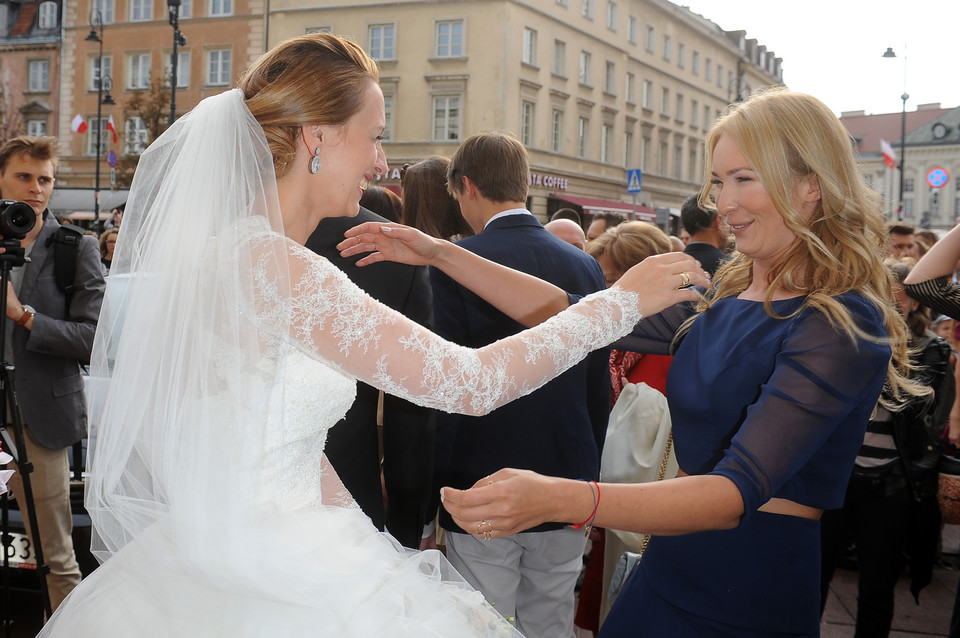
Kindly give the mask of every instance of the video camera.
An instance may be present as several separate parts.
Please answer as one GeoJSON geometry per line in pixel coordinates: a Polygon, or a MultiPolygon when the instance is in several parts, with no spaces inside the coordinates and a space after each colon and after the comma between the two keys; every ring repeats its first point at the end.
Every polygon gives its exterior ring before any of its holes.
{"type": "Polygon", "coordinates": [[[0,202],[0,235],[5,239],[12,239],[21,240],[33,229],[36,223],[36,214],[32,207],[25,203],[3,198],[0,202]]]}

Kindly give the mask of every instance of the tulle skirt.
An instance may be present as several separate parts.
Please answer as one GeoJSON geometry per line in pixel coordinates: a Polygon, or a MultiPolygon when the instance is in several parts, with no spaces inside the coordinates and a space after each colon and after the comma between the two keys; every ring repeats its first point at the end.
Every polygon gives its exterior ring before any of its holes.
{"type": "Polygon", "coordinates": [[[328,507],[286,515],[245,530],[229,530],[229,537],[201,539],[177,537],[177,526],[161,521],[110,558],[69,595],[39,636],[68,636],[72,638],[232,637],[292,636],[333,637],[520,637],[519,633],[473,590],[437,551],[415,552],[402,548],[393,538],[376,530],[359,509],[328,507]]]}

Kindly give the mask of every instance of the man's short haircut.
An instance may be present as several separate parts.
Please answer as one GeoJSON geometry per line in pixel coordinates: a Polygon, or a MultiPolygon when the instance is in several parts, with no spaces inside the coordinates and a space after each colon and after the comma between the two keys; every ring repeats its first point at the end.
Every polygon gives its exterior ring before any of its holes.
{"type": "Polygon", "coordinates": [[[894,220],[886,223],[888,234],[909,235],[914,234],[916,229],[913,226],[894,220]]]}
{"type": "Polygon", "coordinates": [[[685,200],[682,204],[680,218],[682,226],[691,236],[695,235],[700,232],[710,229],[717,214],[717,211],[710,211],[702,209],[699,205],[697,195],[692,195],[685,200]]]}
{"type": "Polygon", "coordinates": [[[451,194],[456,198],[463,190],[463,177],[468,177],[476,186],[483,197],[494,202],[526,202],[529,182],[529,166],[526,148],[514,137],[508,133],[496,131],[473,135],[463,142],[452,157],[447,171],[448,187],[451,194]]]}
{"type": "Polygon", "coordinates": [[[597,220],[603,220],[605,224],[605,228],[608,229],[615,227],[627,221],[627,218],[623,214],[614,212],[602,212],[592,215],[591,222],[597,220]]]}
{"type": "Polygon", "coordinates": [[[0,147],[0,172],[4,171],[11,157],[15,155],[25,155],[31,159],[40,161],[51,160],[56,171],[58,160],[58,151],[56,137],[46,136],[39,137],[23,135],[9,140],[0,147]]]}
{"type": "Polygon", "coordinates": [[[552,214],[550,221],[553,221],[559,219],[568,219],[582,226],[582,220],[580,214],[573,208],[564,207],[559,209],[552,214]]]}

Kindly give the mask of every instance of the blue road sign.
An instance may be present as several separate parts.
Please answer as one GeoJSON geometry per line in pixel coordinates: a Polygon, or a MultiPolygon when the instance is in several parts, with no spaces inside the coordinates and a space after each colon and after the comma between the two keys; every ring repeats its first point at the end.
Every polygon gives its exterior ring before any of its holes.
{"type": "Polygon", "coordinates": [[[110,150],[107,156],[107,160],[110,167],[115,167],[117,163],[117,156],[114,150],[110,150]]]}
{"type": "Polygon", "coordinates": [[[630,193],[637,193],[641,192],[641,188],[642,178],[641,169],[628,169],[627,192],[630,193]]]}
{"type": "Polygon", "coordinates": [[[929,186],[933,188],[940,188],[946,185],[949,180],[949,174],[943,167],[935,167],[928,172],[927,175],[926,180],[929,186]]]}

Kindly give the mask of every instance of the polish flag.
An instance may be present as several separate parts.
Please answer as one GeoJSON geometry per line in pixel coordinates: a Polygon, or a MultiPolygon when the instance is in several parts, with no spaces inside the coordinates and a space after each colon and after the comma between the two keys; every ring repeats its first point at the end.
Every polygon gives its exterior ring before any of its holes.
{"type": "Polygon", "coordinates": [[[116,129],[114,120],[111,113],[108,119],[108,121],[106,125],[106,129],[110,131],[112,134],[113,143],[116,144],[118,141],[118,137],[116,129]]]}
{"type": "Polygon", "coordinates": [[[88,127],[86,122],[83,117],[78,113],[72,121],[71,128],[73,132],[82,133],[86,132],[88,127]]]}
{"type": "Polygon", "coordinates": [[[881,149],[883,156],[884,162],[890,169],[895,169],[897,157],[891,145],[886,140],[881,138],[880,143],[881,149]]]}

